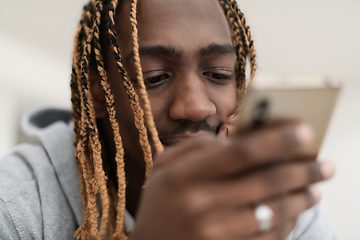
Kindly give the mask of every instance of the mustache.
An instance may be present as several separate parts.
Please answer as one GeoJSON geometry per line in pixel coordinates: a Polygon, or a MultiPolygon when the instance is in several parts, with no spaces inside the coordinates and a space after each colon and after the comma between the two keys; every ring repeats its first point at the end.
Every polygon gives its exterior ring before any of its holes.
{"type": "Polygon", "coordinates": [[[158,131],[160,139],[162,137],[172,136],[180,134],[187,132],[196,132],[201,131],[212,132],[216,134],[218,131],[219,126],[214,127],[209,124],[206,120],[203,120],[199,122],[194,122],[186,120],[181,120],[179,126],[173,130],[169,131],[158,131]]]}

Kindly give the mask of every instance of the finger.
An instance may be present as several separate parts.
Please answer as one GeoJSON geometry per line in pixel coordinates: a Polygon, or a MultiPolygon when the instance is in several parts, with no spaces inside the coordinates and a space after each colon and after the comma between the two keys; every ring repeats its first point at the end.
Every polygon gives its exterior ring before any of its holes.
{"type": "Polygon", "coordinates": [[[230,137],[234,136],[237,130],[236,126],[235,126],[228,124],[224,124],[220,126],[217,137],[220,137],[224,139],[230,137]]]}
{"type": "Polygon", "coordinates": [[[241,155],[251,156],[251,160],[260,160],[271,158],[277,158],[287,153],[307,146],[311,144],[313,140],[313,131],[310,125],[304,123],[292,121],[290,122],[281,123],[258,130],[249,132],[245,132],[237,137],[241,141],[234,141],[228,148],[241,155]]]}
{"type": "Polygon", "coordinates": [[[239,118],[237,114],[235,113],[233,114],[231,114],[227,119],[226,123],[221,125],[219,128],[218,132],[217,137],[224,138],[226,138],[230,136],[236,132],[236,124],[239,118]]]}
{"type": "Polygon", "coordinates": [[[228,131],[228,137],[230,137],[234,136],[237,130],[236,126],[230,125],[229,124],[228,131]]]}
{"type": "Polygon", "coordinates": [[[212,183],[202,187],[203,198],[207,200],[203,202],[203,207],[210,208],[220,206],[242,206],[263,200],[274,196],[306,187],[310,184],[331,178],[334,174],[334,166],[329,162],[324,162],[320,163],[311,161],[302,161],[300,162],[276,165],[268,169],[263,169],[253,174],[235,179],[230,179],[212,183]]]}
{"type": "Polygon", "coordinates": [[[231,115],[227,118],[227,122],[229,125],[233,125],[234,126],[238,123],[239,119],[239,116],[241,115],[237,114],[233,114],[231,115]]]}
{"type": "Polygon", "coordinates": [[[285,222],[281,225],[277,226],[269,232],[261,234],[256,234],[258,235],[251,237],[245,239],[247,240],[288,240],[288,238],[292,230],[295,228],[297,220],[297,217],[295,217],[285,222]]]}
{"type": "Polygon", "coordinates": [[[231,175],[232,174],[238,174],[264,164],[274,162],[274,159],[279,158],[279,156],[309,144],[312,139],[312,129],[306,124],[302,124],[291,122],[272,127],[261,129],[243,136],[238,136],[231,141],[227,141],[223,146],[218,146],[214,143],[208,148],[200,154],[192,154],[182,165],[183,179],[202,178],[217,178],[231,175]],[[190,164],[193,167],[189,168],[190,164]]]}
{"type": "Polygon", "coordinates": [[[218,138],[227,139],[229,135],[229,129],[230,125],[226,124],[222,124],[219,128],[218,130],[217,137],[218,138]]]}
{"type": "Polygon", "coordinates": [[[321,193],[319,189],[314,185],[303,190],[301,190],[293,193],[286,196],[266,201],[265,203],[274,213],[272,221],[272,226],[275,227],[279,225],[283,224],[283,222],[295,217],[299,215],[304,211],[314,206],[320,202],[321,198],[321,193]]]}
{"type": "MultiPolygon", "coordinates": [[[[254,236],[259,235],[259,224],[255,217],[255,210],[251,207],[246,207],[239,211],[234,210],[234,209],[226,211],[218,217],[212,217],[213,221],[208,226],[207,236],[212,236],[213,239],[234,239],[245,236],[254,236]]],[[[273,216],[271,222],[271,226],[270,233],[282,226],[288,221],[290,221],[300,215],[301,212],[313,206],[320,201],[320,196],[319,191],[315,188],[311,190],[305,190],[294,193],[284,197],[277,198],[264,202],[273,212],[273,216]]]]}
{"type": "MultiPolygon", "coordinates": [[[[169,164],[172,162],[176,161],[181,158],[185,155],[206,147],[213,143],[215,138],[213,134],[205,133],[195,138],[188,141],[186,141],[177,145],[173,147],[166,147],[164,152],[162,153],[154,159],[154,168],[158,168],[165,165],[169,164]]],[[[220,142],[222,141],[217,141],[220,142]]]]}

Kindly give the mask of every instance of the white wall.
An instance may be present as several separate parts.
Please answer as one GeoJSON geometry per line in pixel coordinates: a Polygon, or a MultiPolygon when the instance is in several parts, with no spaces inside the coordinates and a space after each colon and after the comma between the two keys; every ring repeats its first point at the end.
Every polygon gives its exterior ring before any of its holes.
{"type": "MultiPolygon", "coordinates": [[[[337,167],[337,173],[334,179],[328,183],[321,185],[324,202],[329,210],[331,220],[341,239],[351,240],[360,238],[360,198],[360,140],[360,98],[358,94],[360,87],[360,46],[360,1],[354,0],[237,0],[245,13],[254,35],[258,57],[259,73],[323,74],[340,76],[344,82],[344,88],[319,157],[333,160],[337,167]]],[[[0,0],[0,7],[0,76],[0,156],[17,142],[17,129],[20,115],[25,111],[36,107],[52,105],[69,107],[69,84],[71,64],[71,54],[73,37],[84,0],[65,0],[59,1],[39,0],[27,1],[0,0]]]]}
{"type": "Polygon", "coordinates": [[[49,106],[70,107],[70,93],[71,55],[73,38],[85,0],[79,1],[68,0],[56,1],[37,0],[31,1],[21,0],[17,1],[7,0],[0,0],[0,51],[1,55],[0,62],[0,110],[1,114],[0,123],[0,156],[8,152],[11,147],[18,142],[21,136],[19,129],[20,118],[23,113],[35,108],[49,106]]]}

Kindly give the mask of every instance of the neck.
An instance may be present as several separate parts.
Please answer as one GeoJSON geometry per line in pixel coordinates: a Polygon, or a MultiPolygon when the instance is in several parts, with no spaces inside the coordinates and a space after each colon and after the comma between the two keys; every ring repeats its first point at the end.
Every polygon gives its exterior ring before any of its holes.
{"type": "Polygon", "coordinates": [[[132,216],[136,216],[136,213],[140,198],[142,190],[143,190],[143,185],[145,180],[143,168],[142,170],[139,165],[128,156],[125,155],[125,164],[126,184],[127,182],[126,191],[126,207],[132,216]]]}

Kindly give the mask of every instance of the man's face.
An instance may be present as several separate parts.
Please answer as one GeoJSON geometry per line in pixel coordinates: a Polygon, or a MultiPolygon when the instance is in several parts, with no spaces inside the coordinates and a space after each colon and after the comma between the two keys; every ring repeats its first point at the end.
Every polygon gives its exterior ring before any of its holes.
{"type": "MultiPolygon", "coordinates": [[[[138,19],[140,54],[141,64],[153,115],[160,139],[165,148],[190,138],[210,131],[215,134],[219,126],[226,122],[227,117],[234,112],[236,104],[236,93],[235,70],[236,55],[232,43],[231,33],[226,19],[218,2],[214,0],[148,0],[139,2],[137,18],[138,19]]],[[[113,59],[109,65],[108,72],[115,99],[121,134],[123,137],[126,151],[133,158],[143,158],[138,145],[138,133],[134,126],[134,118],[127,95],[113,59]]],[[[120,47],[125,66],[130,78],[134,80],[135,85],[136,74],[132,54],[131,31],[129,19],[130,8],[128,3],[123,3],[117,22],[117,28],[120,47]]],[[[112,58],[112,53],[107,55],[112,58]]]]}

